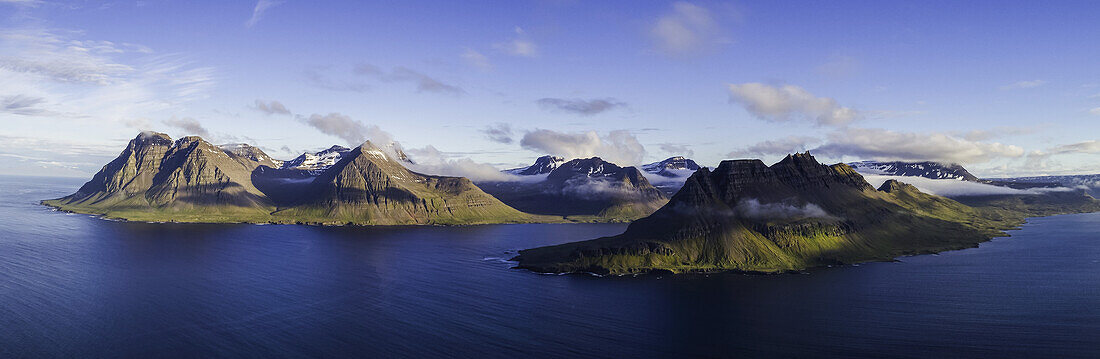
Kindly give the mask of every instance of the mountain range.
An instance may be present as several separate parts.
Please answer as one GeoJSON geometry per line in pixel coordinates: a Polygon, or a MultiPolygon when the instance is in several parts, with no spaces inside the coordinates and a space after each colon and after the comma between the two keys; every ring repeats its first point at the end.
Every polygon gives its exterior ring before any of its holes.
{"type": "Polygon", "coordinates": [[[969,205],[947,198],[923,193],[915,187],[895,180],[888,180],[876,189],[847,164],[823,165],[808,153],[790,155],[770,167],[758,160],[723,161],[714,171],[704,168],[695,172],[669,202],[650,216],[635,221],[620,235],[559,245],[522,250],[514,259],[519,267],[541,272],[590,272],[604,274],[651,272],[701,272],[731,270],[758,272],[780,272],[819,266],[875,260],[888,260],[897,256],[972,247],[1020,224],[1026,216],[1098,211],[1100,202],[1083,193],[1059,193],[1056,200],[1033,201],[1022,197],[1038,198],[1046,196],[1009,196],[1014,202],[1001,198],[969,205]]]}
{"type": "Polygon", "coordinates": [[[929,161],[917,162],[910,162],[896,161],[888,162],[866,161],[848,163],[852,168],[864,175],[871,174],[878,175],[911,176],[928,178],[933,179],[953,179],[977,182],[980,180],[968,171],[962,166],[958,164],[947,164],[929,161]]]}
{"type": "Polygon", "coordinates": [[[495,196],[508,205],[528,213],[562,216],[575,220],[628,221],[649,215],[667,201],[667,196],[652,185],[636,167],[621,167],[597,157],[570,160],[564,163],[560,157],[542,156],[531,166],[510,171],[533,180],[478,183],[485,191],[495,196]]]}
{"type": "Polygon", "coordinates": [[[466,178],[425,175],[406,170],[407,157],[390,147],[384,150],[367,141],[353,150],[335,146],[319,153],[280,163],[273,160],[258,148],[241,144],[217,147],[196,136],[185,137],[175,141],[163,133],[143,132],[133,139],[117,158],[106,165],[74,194],[42,203],[69,211],[103,215],[107,217],[146,221],[311,223],[322,224],[466,224],[553,221],[517,211],[482,191],[466,178]]]}

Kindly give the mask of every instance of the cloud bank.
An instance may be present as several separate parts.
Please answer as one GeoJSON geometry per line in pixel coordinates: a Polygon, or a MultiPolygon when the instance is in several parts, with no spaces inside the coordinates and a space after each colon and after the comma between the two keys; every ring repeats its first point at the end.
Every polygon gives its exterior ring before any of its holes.
{"type": "Polygon", "coordinates": [[[824,219],[831,219],[835,218],[827,213],[820,207],[812,203],[807,203],[801,206],[784,203],[762,203],[756,199],[751,198],[740,200],[734,209],[737,214],[743,217],[762,220],[777,219],[821,218],[824,219]]]}
{"type": "Polygon", "coordinates": [[[721,28],[710,10],[700,6],[681,1],[672,4],[671,11],[660,16],[650,29],[650,36],[657,49],[667,55],[676,57],[696,54],[704,52],[714,46],[727,41],[721,38],[721,28]]]}
{"type": "Polygon", "coordinates": [[[326,115],[312,114],[308,118],[298,117],[302,122],[324,133],[344,140],[353,147],[357,146],[368,140],[372,141],[376,145],[382,147],[395,143],[393,136],[376,125],[366,125],[359,121],[354,120],[349,116],[339,113],[330,113],[326,115]]]}
{"type": "Polygon", "coordinates": [[[942,133],[917,133],[899,132],[881,129],[868,129],[851,128],[828,134],[828,142],[811,151],[834,157],[848,156],[881,161],[933,161],[949,163],[979,163],[998,158],[1018,158],[1024,156],[1024,150],[1018,146],[984,142],[972,141],[942,133]]]}
{"type": "Polygon", "coordinates": [[[598,156],[608,161],[624,166],[640,164],[645,154],[645,149],[633,134],[625,130],[612,131],[602,137],[595,131],[572,133],[559,132],[550,130],[540,129],[526,133],[519,143],[522,147],[536,152],[560,156],[568,159],[598,156]]]}
{"type": "Polygon", "coordinates": [[[932,179],[921,177],[905,176],[865,175],[867,182],[876,188],[880,187],[885,181],[892,179],[915,186],[922,192],[937,195],[951,197],[993,195],[1035,195],[1056,192],[1072,191],[1073,189],[1064,187],[1048,188],[1017,189],[981,183],[951,179],[932,179]]]}
{"type": "Polygon", "coordinates": [[[756,117],[775,122],[785,122],[795,120],[808,120],[818,125],[827,126],[841,126],[846,125],[859,117],[859,113],[850,108],[839,106],[834,99],[825,97],[817,97],[801,87],[793,85],[775,86],[759,83],[728,84],[730,102],[739,104],[756,117]]]}

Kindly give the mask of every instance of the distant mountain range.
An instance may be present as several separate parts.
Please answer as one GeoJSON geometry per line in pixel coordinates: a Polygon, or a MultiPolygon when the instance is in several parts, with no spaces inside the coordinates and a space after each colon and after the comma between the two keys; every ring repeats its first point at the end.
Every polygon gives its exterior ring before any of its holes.
{"type": "Polygon", "coordinates": [[[479,184],[485,191],[495,196],[508,205],[529,213],[566,216],[578,220],[602,220],[627,221],[643,217],[651,213],[667,201],[667,197],[650,183],[635,167],[622,167],[595,157],[584,159],[576,159],[565,162],[559,157],[542,156],[532,166],[509,171],[518,175],[534,177],[545,174],[545,179],[530,181],[486,182],[479,184]]]}
{"type": "MultiPolygon", "coordinates": [[[[860,174],[847,164],[823,165],[805,153],[792,155],[769,167],[758,160],[724,161],[712,171],[705,168],[695,172],[667,204],[653,214],[632,223],[623,234],[580,242],[523,250],[515,258],[520,267],[542,272],[589,272],[607,274],[650,272],[702,272],[728,270],[767,272],[797,270],[809,267],[887,259],[902,255],[971,247],[1020,224],[1026,216],[1095,211],[1100,210],[1100,201],[1081,193],[1062,192],[1041,196],[985,196],[968,205],[943,197],[927,194],[910,185],[889,179],[877,189],[868,184],[860,174]]],[[[920,174],[944,178],[935,172],[925,171],[920,174]]]]}
{"type": "Polygon", "coordinates": [[[697,163],[690,159],[680,156],[675,156],[661,161],[644,165],[642,167],[645,172],[665,177],[688,177],[697,170],[701,168],[697,163]]]}
{"type": "Polygon", "coordinates": [[[867,161],[849,163],[848,165],[862,174],[905,176],[911,176],[928,178],[933,179],[953,179],[978,182],[980,180],[960,165],[956,164],[946,164],[928,161],[922,162],[907,162],[897,161],[889,162],[867,161]]]}

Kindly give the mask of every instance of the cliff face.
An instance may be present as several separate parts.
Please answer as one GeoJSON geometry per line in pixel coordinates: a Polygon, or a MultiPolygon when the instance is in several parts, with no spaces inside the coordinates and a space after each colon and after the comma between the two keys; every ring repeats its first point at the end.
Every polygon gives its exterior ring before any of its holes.
{"type": "Polygon", "coordinates": [[[833,264],[892,258],[898,255],[969,247],[998,233],[998,229],[1010,227],[1011,223],[985,217],[982,212],[946,198],[921,193],[911,186],[889,181],[878,191],[847,165],[822,165],[808,154],[794,154],[769,167],[757,160],[723,161],[713,172],[703,168],[693,174],[667,204],[648,217],[636,221],[621,235],[574,243],[525,250],[516,258],[522,267],[538,271],[558,272],[587,271],[606,273],[627,273],[653,270],[690,271],[733,270],[773,272],[833,264]]]}
{"type": "Polygon", "coordinates": [[[246,212],[252,215],[269,212],[274,206],[263,194],[251,184],[250,175],[260,162],[222,150],[197,137],[186,137],[174,142],[165,134],[146,132],[131,140],[126,149],[75,193],[59,200],[61,204],[92,209],[99,212],[122,211],[145,212],[157,211],[180,212],[246,212]]]}
{"type": "Polygon", "coordinates": [[[482,191],[467,178],[424,175],[410,171],[368,141],[349,152],[337,163],[314,180],[301,201],[293,207],[279,213],[326,223],[391,224],[442,224],[507,222],[524,220],[527,216],[482,191]]]}

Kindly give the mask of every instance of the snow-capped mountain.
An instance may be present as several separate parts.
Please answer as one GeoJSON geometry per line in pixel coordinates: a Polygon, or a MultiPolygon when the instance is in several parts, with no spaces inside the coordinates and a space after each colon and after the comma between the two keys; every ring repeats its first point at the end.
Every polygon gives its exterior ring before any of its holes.
{"type": "Polygon", "coordinates": [[[225,152],[250,159],[264,165],[275,167],[282,167],[284,161],[273,159],[261,150],[248,144],[240,143],[228,144],[218,145],[217,147],[225,152]]]}
{"type": "Polygon", "coordinates": [[[565,162],[564,158],[547,155],[538,158],[532,166],[511,169],[503,171],[503,172],[515,175],[523,175],[523,176],[547,174],[557,168],[565,162]]]}
{"type": "Polygon", "coordinates": [[[283,162],[281,169],[293,169],[307,171],[313,175],[317,175],[338,162],[344,155],[348,153],[351,149],[338,145],[334,145],[328,149],[314,153],[305,153],[291,160],[283,162]]]}
{"type": "Polygon", "coordinates": [[[681,156],[674,156],[659,162],[643,165],[642,168],[645,172],[659,175],[665,177],[686,177],[690,175],[700,168],[698,164],[692,160],[681,156]]]}
{"type": "Polygon", "coordinates": [[[903,176],[921,177],[933,179],[954,179],[967,181],[980,182],[978,178],[970,173],[960,165],[956,164],[946,164],[928,161],[922,162],[907,162],[897,161],[889,162],[867,161],[849,163],[849,165],[858,172],[865,175],[880,175],[903,176]]]}

